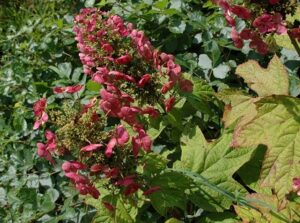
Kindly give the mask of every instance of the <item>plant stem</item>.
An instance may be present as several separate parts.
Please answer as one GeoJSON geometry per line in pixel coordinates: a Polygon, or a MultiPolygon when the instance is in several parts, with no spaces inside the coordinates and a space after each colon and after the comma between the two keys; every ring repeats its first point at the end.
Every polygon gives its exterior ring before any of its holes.
{"type": "Polygon", "coordinates": [[[292,36],[290,32],[288,32],[288,35],[291,41],[291,42],[293,45],[299,56],[300,58],[300,48],[295,38],[293,37],[292,36]]]}

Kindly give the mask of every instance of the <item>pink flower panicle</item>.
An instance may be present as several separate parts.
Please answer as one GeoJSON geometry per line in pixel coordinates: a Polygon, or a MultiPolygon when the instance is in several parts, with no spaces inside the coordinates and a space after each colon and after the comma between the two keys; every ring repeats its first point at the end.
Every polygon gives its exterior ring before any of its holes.
{"type": "MultiPolygon", "coordinates": [[[[225,18],[228,24],[228,25],[232,27],[231,37],[235,46],[238,48],[243,48],[245,39],[250,41],[250,48],[255,49],[259,53],[263,55],[269,53],[269,48],[268,44],[264,41],[264,37],[269,34],[275,33],[279,35],[283,34],[287,34],[288,30],[287,25],[283,19],[287,15],[285,14],[293,13],[294,9],[291,11],[283,6],[286,4],[279,5],[283,1],[275,0],[268,0],[267,2],[263,1],[256,3],[255,12],[247,8],[248,5],[244,4],[244,6],[236,5],[232,5],[226,0],[214,0],[215,4],[219,5],[219,7],[223,10],[225,18]],[[236,26],[235,16],[241,19],[246,20],[247,27],[239,33],[236,26]],[[256,13],[261,9],[261,15],[256,13]]],[[[300,40],[300,35],[297,29],[291,29],[290,32],[293,37],[300,40]]]]}
{"type": "Polygon", "coordinates": [[[34,130],[38,129],[41,125],[45,124],[48,120],[48,114],[45,112],[47,104],[47,100],[46,98],[42,98],[35,102],[33,107],[35,118],[35,122],[33,128],[34,130]]]}
{"type": "Polygon", "coordinates": [[[67,93],[72,94],[77,92],[81,90],[84,87],[81,85],[75,85],[75,86],[59,87],[57,87],[53,88],[53,92],[57,94],[63,93],[67,93]]]}
{"type": "Polygon", "coordinates": [[[75,24],[74,31],[76,34],[77,45],[80,52],[79,56],[84,66],[84,71],[87,75],[91,76],[94,81],[104,85],[106,89],[101,90],[101,99],[100,106],[107,115],[119,118],[133,126],[138,124],[135,117],[143,114],[142,110],[155,102],[162,104],[167,96],[166,93],[177,86],[183,91],[192,91],[192,82],[182,79],[180,66],[176,64],[172,55],[161,53],[155,50],[148,38],[145,36],[144,32],[133,28],[132,24],[125,25],[122,19],[116,15],[110,15],[97,9],[84,9],[75,19],[75,24]],[[168,86],[168,90],[162,91],[164,95],[161,94],[159,89],[166,86],[160,79],[159,74],[165,79],[173,84],[168,86]],[[137,103],[140,108],[138,109],[132,107],[131,103],[137,103]],[[127,108],[122,110],[123,107],[127,108]]]}
{"type": "Polygon", "coordinates": [[[45,137],[47,141],[46,144],[41,143],[37,143],[37,154],[41,157],[45,158],[47,160],[53,165],[56,163],[52,157],[53,154],[56,150],[56,135],[52,132],[50,130],[46,130],[45,133],[45,137]]]}
{"type": "Polygon", "coordinates": [[[69,178],[75,186],[77,190],[78,190],[80,194],[85,195],[89,194],[95,198],[95,199],[99,199],[100,193],[87,177],[80,174],[79,171],[87,168],[86,167],[83,163],[82,163],[75,161],[67,161],[63,163],[62,168],[65,172],[65,176],[69,178]]]}
{"type": "MultiPolygon", "coordinates": [[[[143,116],[157,118],[160,114],[159,105],[164,105],[166,113],[171,111],[176,102],[177,90],[190,93],[193,89],[192,82],[183,78],[181,72],[181,67],[176,63],[173,55],[160,52],[153,47],[149,39],[145,36],[144,32],[136,29],[130,23],[126,25],[119,16],[106,13],[94,8],[88,8],[82,10],[75,18],[75,24],[74,31],[76,35],[77,46],[80,52],[79,57],[83,65],[84,73],[94,81],[103,86],[98,96],[90,100],[87,104],[78,106],[74,109],[68,107],[63,112],[49,111],[51,120],[57,128],[56,135],[48,130],[45,133],[46,143],[38,143],[38,155],[55,164],[53,156],[61,151],[69,153],[75,158],[71,161],[65,161],[62,165],[62,169],[80,194],[85,195],[89,194],[97,199],[100,194],[93,181],[102,178],[107,178],[110,185],[114,187],[118,187],[125,196],[130,196],[138,191],[150,187],[137,174],[134,170],[141,149],[147,152],[151,151],[152,141],[144,127],[145,122],[143,116]],[[107,131],[106,126],[106,116],[116,118],[128,124],[135,131],[131,137],[122,123],[107,131]],[[104,112],[103,116],[99,115],[98,107],[104,112]]],[[[42,98],[34,104],[34,113],[36,117],[35,129],[46,122],[48,118],[46,111],[46,98],[42,98]]],[[[54,94],[72,94],[82,90],[85,86],[79,85],[72,86],[58,86],[53,89],[54,94]]],[[[149,195],[160,188],[154,187],[145,191],[145,195],[149,195]]],[[[105,207],[112,211],[114,207],[109,203],[104,203],[105,207]]]]}

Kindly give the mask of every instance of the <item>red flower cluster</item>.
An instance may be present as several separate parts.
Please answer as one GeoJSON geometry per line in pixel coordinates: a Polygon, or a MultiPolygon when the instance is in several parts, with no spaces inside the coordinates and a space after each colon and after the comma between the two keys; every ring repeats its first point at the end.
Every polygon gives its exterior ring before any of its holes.
{"type": "MultiPolygon", "coordinates": [[[[98,130],[99,137],[95,137],[94,131],[82,137],[76,148],[77,138],[69,138],[65,141],[73,143],[67,148],[63,137],[73,137],[73,127],[70,128],[71,134],[66,130],[68,124],[58,124],[56,134],[49,131],[45,131],[46,144],[38,143],[38,154],[54,164],[53,154],[69,152],[74,156],[74,160],[64,162],[62,168],[66,177],[70,179],[80,193],[84,195],[89,194],[95,198],[99,197],[100,193],[93,184],[93,179],[104,178],[109,179],[110,184],[117,188],[128,197],[139,189],[144,190],[144,196],[159,190],[159,186],[150,188],[135,171],[139,152],[142,148],[147,152],[151,150],[152,142],[145,129],[140,117],[146,115],[155,118],[161,115],[155,105],[163,104],[167,113],[172,109],[176,101],[176,94],[178,89],[188,93],[193,90],[193,84],[181,76],[181,67],[176,63],[173,55],[162,53],[155,49],[142,31],[134,29],[132,24],[125,25],[122,19],[118,16],[108,14],[97,9],[90,8],[84,10],[76,17],[74,30],[76,34],[77,45],[80,52],[79,56],[84,66],[84,73],[103,86],[99,93],[99,97],[92,99],[88,104],[77,106],[75,114],[71,117],[71,121],[80,126],[77,130],[82,128],[86,130],[93,126],[99,126],[103,117],[96,112],[97,100],[101,110],[108,116],[120,119],[130,125],[136,134],[131,137],[126,130],[123,125],[119,125],[112,130],[106,131],[104,127],[100,127],[101,134],[98,130]],[[81,117],[88,122],[81,124],[81,117]],[[73,147],[77,149],[72,151],[73,147]]],[[[49,119],[46,110],[46,99],[44,98],[35,103],[34,108],[36,119],[35,129],[49,119]]],[[[73,86],[56,87],[52,90],[57,94],[64,93],[76,93],[84,87],[80,85],[73,86]]],[[[104,203],[111,210],[115,209],[108,203],[104,203]]]]}
{"type": "Polygon", "coordinates": [[[296,39],[300,42],[300,28],[295,28],[291,30],[290,33],[291,36],[296,39]]]}
{"type": "Polygon", "coordinates": [[[75,185],[76,189],[80,192],[80,194],[84,195],[88,194],[92,195],[97,200],[100,194],[98,190],[92,184],[88,178],[78,173],[80,170],[84,170],[87,169],[87,166],[79,162],[75,161],[67,161],[63,163],[62,168],[64,170],[65,174],[65,176],[69,178],[75,185]]]}
{"type": "MultiPolygon", "coordinates": [[[[214,2],[220,6],[223,10],[227,22],[232,28],[231,37],[234,43],[237,48],[242,48],[245,40],[250,40],[250,47],[256,50],[261,54],[267,54],[269,50],[269,46],[263,39],[266,34],[274,33],[281,34],[286,34],[288,30],[281,14],[277,12],[266,12],[263,7],[263,13],[259,15],[255,15],[255,13],[243,6],[236,5],[232,5],[226,0],[214,0],[214,2]],[[236,23],[234,15],[241,19],[247,20],[250,28],[246,28],[239,33],[236,28],[236,23]]],[[[294,38],[300,39],[300,32],[298,28],[294,28],[289,31],[294,38]]],[[[269,0],[268,4],[272,6],[280,3],[280,0],[269,0]]],[[[256,8],[257,11],[260,10],[256,8]]]]}
{"type": "Polygon", "coordinates": [[[47,160],[53,164],[55,164],[54,160],[53,159],[51,154],[54,152],[55,152],[56,146],[56,137],[54,133],[48,130],[46,130],[45,133],[45,137],[47,141],[47,143],[45,144],[41,143],[37,143],[37,148],[38,148],[37,152],[40,157],[44,157],[47,160]]]}
{"type": "Polygon", "coordinates": [[[58,94],[63,93],[67,93],[72,94],[77,92],[81,90],[84,87],[81,85],[75,85],[75,86],[59,87],[55,87],[53,90],[54,93],[58,94]]]}
{"type": "MultiPolygon", "coordinates": [[[[132,24],[125,25],[123,21],[119,16],[111,15],[94,8],[83,9],[75,19],[75,24],[74,31],[76,34],[77,46],[81,53],[79,55],[84,67],[84,72],[92,77],[92,80],[106,87],[100,91],[101,99],[100,106],[109,116],[116,117],[125,121],[132,126],[141,128],[140,123],[137,122],[137,115],[148,114],[153,117],[157,116],[158,112],[153,106],[155,103],[168,102],[163,96],[177,85],[184,91],[192,91],[193,86],[191,82],[182,78],[180,66],[175,63],[172,55],[161,53],[154,49],[149,40],[142,31],[134,29],[132,24]],[[138,104],[140,107],[132,106],[133,103],[138,104]],[[163,79],[169,80],[163,84],[163,79]]],[[[172,108],[170,103],[165,103],[166,110],[168,111],[172,108]]],[[[174,98],[171,94],[170,98],[174,98]]]]}
{"type": "Polygon", "coordinates": [[[45,98],[41,98],[40,100],[36,101],[33,107],[35,118],[36,116],[36,120],[33,127],[34,130],[39,128],[42,125],[48,121],[48,114],[45,112],[47,104],[47,99],[45,98]]]}
{"type": "MultiPolygon", "coordinates": [[[[92,183],[91,178],[93,175],[97,178],[104,176],[106,178],[110,179],[114,186],[124,188],[123,192],[125,195],[129,195],[135,192],[143,186],[135,180],[135,175],[130,175],[130,177],[123,177],[126,171],[128,173],[128,167],[121,169],[125,164],[120,164],[118,168],[116,163],[110,162],[115,154],[114,150],[124,150],[128,149],[128,144],[130,137],[125,128],[121,125],[119,125],[109,134],[110,138],[102,143],[90,144],[82,147],[77,154],[80,161],[67,161],[62,164],[62,169],[65,173],[65,176],[71,180],[80,194],[84,195],[89,194],[97,199],[99,197],[100,193],[92,183]],[[105,160],[99,161],[98,157],[101,157],[101,153],[107,158],[105,160]]],[[[44,158],[54,165],[55,163],[53,155],[58,154],[62,150],[68,152],[59,147],[63,146],[60,141],[60,138],[56,136],[56,134],[46,129],[45,134],[46,143],[37,143],[37,152],[39,156],[44,158]]],[[[150,151],[151,145],[151,140],[149,136],[145,134],[144,129],[139,129],[139,133],[138,136],[132,138],[134,157],[136,157],[138,153],[138,149],[142,147],[150,151]]],[[[93,100],[88,104],[83,106],[82,115],[90,111],[88,110],[95,106],[95,100],[93,100]]],[[[99,119],[98,114],[94,113],[97,117],[95,120],[99,119]]],[[[133,166],[130,166],[130,171],[132,171],[133,166]]],[[[125,157],[120,157],[121,161],[125,157]]],[[[94,120],[94,115],[92,117],[94,120]]]]}

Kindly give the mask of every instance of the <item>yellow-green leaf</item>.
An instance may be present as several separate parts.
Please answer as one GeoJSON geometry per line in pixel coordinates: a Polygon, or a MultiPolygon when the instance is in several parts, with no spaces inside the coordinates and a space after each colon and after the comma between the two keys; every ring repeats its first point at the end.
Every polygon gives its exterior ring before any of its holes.
{"type": "Polygon", "coordinates": [[[183,223],[183,221],[181,221],[175,218],[170,218],[172,219],[168,219],[165,223],[183,223]]]}
{"type": "Polygon", "coordinates": [[[267,69],[262,68],[256,61],[252,60],[238,66],[236,72],[240,76],[243,78],[250,88],[256,92],[259,96],[263,97],[273,95],[288,95],[289,89],[288,73],[279,58],[275,55],[269,64],[267,69]]]}
{"type": "Polygon", "coordinates": [[[256,101],[260,99],[258,98],[252,98],[251,96],[247,95],[240,91],[236,90],[226,89],[217,94],[217,97],[223,101],[224,101],[225,105],[223,117],[222,119],[226,128],[227,128],[233,124],[242,117],[250,113],[251,114],[255,114],[256,111],[254,103],[256,101]]]}
{"type": "Polygon", "coordinates": [[[292,43],[288,35],[288,34],[281,35],[275,34],[274,39],[275,37],[276,44],[281,47],[291,50],[294,50],[295,52],[295,48],[292,43]]]}
{"type": "Polygon", "coordinates": [[[299,222],[300,219],[298,214],[299,212],[300,205],[294,202],[286,201],[284,202],[280,202],[275,195],[256,194],[252,194],[247,196],[247,198],[250,203],[256,209],[251,209],[247,207],[238,206],[234,206],[236,213],[242,218],[243,222],[264,223],[278,223],[295,222],[299,222]]]}
{"type": "Polygon", "coordinates": [[[234,132],[234,136],[232,144],[235,147],[251,147],[263,144],[268,147],[263,163],[260,177],[262,182],[261,185],[265,187],[269,187],[274,189],[280,199],[281,199],[292,190],[292,178],[300,176],[300,100],[296,98],[284,96],[272,96],[262,99],[255,103],[257,110],[257,114],[251,118],[243,117],[248,121],[241,121],[237,126],[234,132]]]}
{"type": "MultiPolygon", "coordinates": [[[[181,160],[175,163],[175,168],[181,170],[188,171],[199,174],[211,183],[220,188],[233,193],[236,192],[247,193],[241,185],[232,178],[232,175],[245,163],[250,159],[254,150],[243,148],[237,150],[230,148],[230,144],[232,137],[231,133],[224,133],[221,138],[212,142],[208,143],[199,128],[190,126],[191,127],[186,128],[181,139],[181,147],[182,151],[181,160]]],[[[197,205],[205,210],[212,211],[221,211],[230,207],[232,201],[218,192],[200,183],[197,183],[198,190],[196,190],[191,193],[190,200],[197,205]]]]}

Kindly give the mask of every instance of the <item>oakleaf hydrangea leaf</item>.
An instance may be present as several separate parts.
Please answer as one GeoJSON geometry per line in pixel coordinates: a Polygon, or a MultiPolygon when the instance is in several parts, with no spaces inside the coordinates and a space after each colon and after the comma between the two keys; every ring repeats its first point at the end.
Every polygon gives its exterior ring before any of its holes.
{"type": "Polygon", "coordinates": [[[236,72],[240,76],[243,78],[250,88],[256,92],[259,96],[263,97],[273,95],[288,95],[289,89],[288,73],[279,58],[275,55],[269,64],[267,69],[262,68],[256,61],[252,60],[238,66],[236,72]]]}
{"type": "MultiPolygon", "coordinates": [[[[219,139],[210,143],[207,142],[202,133],[198,127],[190,128],[189,126],[184,133],[181,139],[181,145],[182,153],[181,160],[175,164],[175,168],[196,173],[207,179],[211,183],[220,188],[233,193],[237,192],[245,194],[246,192],[244,188],[232,178],[232,175],[245,163],[250,159],[253,152],[253,149],[242,148],[238,150],[233,149],[229,146],[232,139],[232,133],[226,133],[219,139]]],[[[190,199],[197,205],[205,210],[214,211],[221,211],[230,207],[232,201],[218,192],[198,182],[198,190],[192,192],[190,199]]]]}
{"type": "Polygon", "coordinates": [[[248,121],[241,121],[237,126],[234,132],[234,136],[232,144],[235,147],[251,147],[263,144],[268,147],[263,163],[260,177],[262,181],[262,186],[273,188],[280,199],[292,190],[292,178],[300,176],[300,100],[296,98],[283,96],[273,96],[262,99],[255,103],[257,110],[257,114],[250,119],[245,116],[248,121]]]}
{"type": "Polygon", "coordinates": [[[256,113],[256,109],[254,103],[256,101],[260,99],[258,98],[253,98],[249,95],[244,94],[242,91],[235,90],[229,89],[227,89],[222,91],[217,94],[217,97],[225,103],[224,112],[222,120],[224,122],[225,128],[227,128],[233,124],[243,116],[256,113]]]}
{"type": "Polygon", "coordinates": [[[299,213],[300,209],[300,205],[295,203],[296,202],[291,202],[287,201],[283,203],[280,202],[275,195],[256,194],[252,194],[247,196],[248,201],[257,209],[251,209],[247,207],[238,206],[234,206],[236,213],[242,218],[243,222],[264,223],[264,222],[269,223],[297,222],[300,220],[298,213],[299,213]]]}

